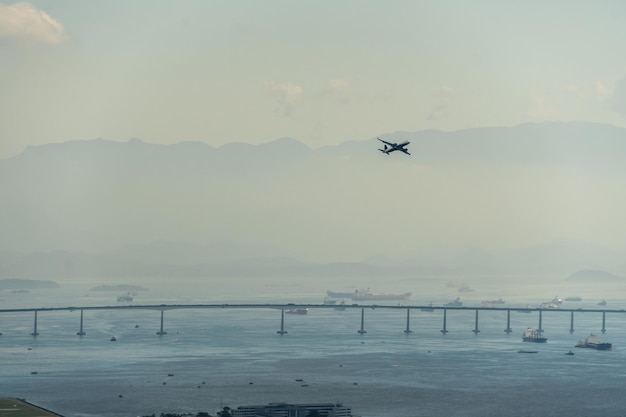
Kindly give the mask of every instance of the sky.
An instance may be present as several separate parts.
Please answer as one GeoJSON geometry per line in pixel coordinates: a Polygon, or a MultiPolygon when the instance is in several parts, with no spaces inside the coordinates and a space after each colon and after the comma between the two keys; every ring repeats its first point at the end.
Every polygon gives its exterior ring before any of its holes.
{"type": "Polygon", "coordinates": [[[626,127],[626,56],[623,52],[626,35],[626,3],[619,1],[394,1],[263,1],[97,1],[0,2],[0,160],[15,156],[31,145],[102,138],[121,142],[137,137],[151,143],[169,144],[184,141],[201,141],[217,147],[230,142],[264,143],[282,137],[293,137],[313,148],[402,131],[437,129],[448,131],[483,126],[512,126],[526,122],[582,120],[626,127]]]}

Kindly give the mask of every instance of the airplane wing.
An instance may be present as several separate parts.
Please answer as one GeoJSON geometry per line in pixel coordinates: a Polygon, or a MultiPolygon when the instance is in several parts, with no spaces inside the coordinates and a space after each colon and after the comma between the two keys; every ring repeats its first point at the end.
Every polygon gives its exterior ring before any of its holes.
{"type": "Polygon", "coordinates": [[[397,145],[398,144],[388,142],[381,139],[377,137],[378,140],[392,147],[396,147],[397,145]]]}

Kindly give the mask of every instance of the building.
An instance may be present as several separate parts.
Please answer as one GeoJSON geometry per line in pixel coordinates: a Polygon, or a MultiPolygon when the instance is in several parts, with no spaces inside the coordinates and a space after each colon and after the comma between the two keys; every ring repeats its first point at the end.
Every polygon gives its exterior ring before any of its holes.
{"type": "Polygon", "coordinates": [[[270,403],[267,405],[258,405],[240,406],[232,412],[233,417],[307,417],[311,416],[326,417],[352,417],[351,409],[338,403],[301,404],[275,403],[270,403]]]}

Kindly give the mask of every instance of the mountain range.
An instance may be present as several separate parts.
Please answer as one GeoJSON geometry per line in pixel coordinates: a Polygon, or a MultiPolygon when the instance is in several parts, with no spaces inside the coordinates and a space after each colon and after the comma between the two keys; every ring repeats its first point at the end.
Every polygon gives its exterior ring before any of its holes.
{"type": "Polygon", "coordinates": [[[626,271],[624,252],[626,231],[620,217],[626,207],[622,191],[626,182],[626,129],[601,124],[548,122],[507,127],[490,127],[447,132],[438,131],[398,132],[380,136],[389,141],[411,140],[411,156],[378,153],[376,138],[313,149],[290,137],[259,145],[232,143],[216,148],[200,142],[182,142],[172,145],[154,145],[136,138],[123,143],[101,139],[72,141],[27,148],[18,156],[0,161],[0,231],[0,278],[34,278],[79,276],[178,275],[182,276],[233,275],[401,275],[496,274],[504,272],[558,272],[566,276],[579,269],[606,269],[619,273],[626,271]]]}

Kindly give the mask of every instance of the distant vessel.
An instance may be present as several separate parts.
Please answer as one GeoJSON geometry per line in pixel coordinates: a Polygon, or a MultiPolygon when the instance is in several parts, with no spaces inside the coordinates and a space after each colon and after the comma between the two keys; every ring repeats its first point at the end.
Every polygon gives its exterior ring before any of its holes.
{"type": "Polygon", "coordinates": [[[555,296],[551,301],[551,303],[558,305],[562,304],[563,300],[558,296],[555,296]]]}
{"type": "Polygon", "coordinates": [[[326,291],[328,297],[337,298],[351,298],[354,294],[354,292],[336,292],[328,290],[326,291]]]}
{"type": "Polygon", "coordinates": [[[501,298],[500,298],[496,300],[485,300],[481,301],[481,304],[486,305],[499,304],[503,304],[506,302],[501,298]]]}
{"type": "Polygon", "coordinates": [[[521,349],[517,352],[520,353],[537,353],[539,352],[535,350],[531,350],[521,349]]]}
{"type": "Polygon", "coordinates": [[[541,332],[538,330],[533,329],[529,327],[524,331],[523,336],[523,341],[525,342],[546,343],[548,338],[541,336],[541,332]]]}
{"type": "Polygon", "coordinates": [[[540,308],[547,309],[559,309],[563,301],[560,297],[556,296],[549,302],[543,302],[540,307],[540,308]]]}
{"type": "Polygon", "coordinates": [[[607,305],[607,303],[605,299],[601,300],[600,303],[599,301],[597,305],[603,306],[607,305]]]}
{"type": "Polygon", "coordinates": [[[110,341],[117,341],[117,338],[113,335],[112,337],[111,335],[110,341]]]}
{"type": "Polygon", "coordinates": [[[371,293],[369,289],[365,290],[356,290],[351,296],[352,300],[358,301],[377,300],[407,300],[412,294],[409,292],[401,294],[377,294],[371,293]]]}
{"type": "Polygon", "coordinates": [[[338,302],[335,300],[330,299],[327,297],[325,297],[323,301],[323,304],[326,305],[334,305],[338,302]]]}
{"type": "Polygon", "coordinates": [[[566,296],[565,301],[582,301],[582,298],[578,296],[573,296],[571,297],[567,297],[566,296]]]}
{"type": "Polygon", "coordinates": [[[286,310],[285,309],[285,313],[290,314],[305,315],[308,313],[309,309],[307,308],[294,308],[286,310]]]}
{"type": "Polygon", "coordinates": [[[117,301],[120,302],[132,302],[134,299],[130,292],[128,293],[117,297],[117,301]]]}
{"type": "Polygon", "coordinates": [[[444,303],[444,307],[460,307],[464,304],[460,301],[460,297],[458,297],[453,301],[449,302],[445,304],[444,303]]]}
{"type": "Polygon", "coordinates": [[[468,286],[461,286],[463,287],[459,287],[457,291],[460,292],[471,292],[475,291],[468,286]]]}
{"type": "Polygon", "coordinates": [[[580,341],[574,346],[580,348],[589,348],[599,350],[608,350],[612,349],[612,343],[605,342],[601,342],[598,336],[592,333],[584,341],[580,341]]]}

